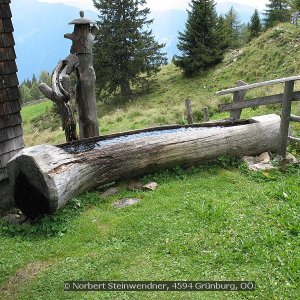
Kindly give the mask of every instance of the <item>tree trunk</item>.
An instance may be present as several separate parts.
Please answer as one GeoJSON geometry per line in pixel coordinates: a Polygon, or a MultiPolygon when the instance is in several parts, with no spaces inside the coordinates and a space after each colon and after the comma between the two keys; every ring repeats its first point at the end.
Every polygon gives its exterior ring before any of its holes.
{"type": "Polygon", "coordinates": [[[132,93],[132,92],[129,81],[126,77],[126,79],[123,79],[121,83],[121,94],[122,98],[126,99],[130,97],[132,93]]]}
{"type": "Polygon", "coordinates": [[[23,150],[9,162],[8,171],[11,186],[17,206],[29,217],[33,219],[42,214],[53,213],[64,206],[70,198],[110,182],[137,176],[156,171],[177,166],[191,166],[223,155],[234,157],[241,157],[245,155],[257,155],[267,151],[274,152],[278,149],[280,122],[280,117],[276,115],[269,115],[238,122],[234,125],[230,122],[215,123],[190,126],[170,126],[108,136],[80,141],[55,147],[50,145],[41,145],[23,150]]]}

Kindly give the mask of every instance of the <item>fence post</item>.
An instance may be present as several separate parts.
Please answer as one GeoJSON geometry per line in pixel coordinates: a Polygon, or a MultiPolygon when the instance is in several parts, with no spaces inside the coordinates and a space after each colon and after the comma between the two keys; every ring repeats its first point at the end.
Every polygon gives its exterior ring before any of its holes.
{"type": "Polygon", "coordinates": [[[289,127],[291,112],[291,107],[293,95],[294,87],[294,81],[289,81],[285,83],[285,89],[283,98],[282,111],[281,121],[280,132],[280,141],[278,153],[280,155],[284,158],[286,158],[288,141],[289,131],[289,127]]]}
{"type": "Polygon", "coordinates": [[[193,116],[191,104],[191,101],[188,97],[185,101],[186,110],[187,112],[187,116],[188,124],[191,125],[193,124],[193,116]]]}
{"type": "MultiPolygon", "coordinates": [[[[243,101],[247,92],[246,90],[244,91],[235,92],[233,98],[233,103],[239,102],[243,101]]],[[[240,119],[242,111],[242,109],[233,109],[235,110],[231,110],[231,119],[236,120],[240,119]]],[[[237,83],[237,86],[241,86],[248,85],[244,82],[239,80],[237,83]]]]}
{"type": "Polygon", "coordinates": [[[204,122],[209,122],[209,111],[208,107],[204,107],[203,109],[204,117],[204,122]]]}

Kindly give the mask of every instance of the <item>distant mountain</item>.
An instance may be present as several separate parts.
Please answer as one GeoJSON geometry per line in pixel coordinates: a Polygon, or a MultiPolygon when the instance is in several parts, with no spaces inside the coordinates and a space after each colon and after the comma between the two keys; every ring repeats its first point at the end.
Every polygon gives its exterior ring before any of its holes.
{"type": "MultiPolygon", "coordinates": [[[[34,72],[37,76],[43,69],[51,72],[59,61],[68,55],[71,45],[71,41],[64,38],[64,33],[71,33],[74,27],[67,24],[72,20],[79,17],[79,9],[74,7],[68,6],[61,4],[54,4],[44,3],[33,0],[17,0],[12,2],[11,6],[15,31],[14,35],[16,44],[17,62],[19,71],[18,76],[20,81],[26,78],[31,78],[34,72]]],[[[95,18],[97,17],[95,12],[90,11],[85,13],[87,17],[95,18]]]]}
{"type": "MultiPolygon", "coordinates": [[[[42,70],[52,71],[58,62],[60,60],[66,57],[69,53],[71,42],[63,37],[65,33],[71,33],[74,27],[67,24],[72,20],[79,17],[79,9],[75,7],[69,6],[62,4],[54,4],[39,2],[35,0],[17,0],[12,2],[11,6],[13,15],[13,20],[15,31],[15,35],[19,80],[22,81],[26,78],[31,78],[33,74],[39,75],[42,70]]],[[[168,10],[166,11],[156,11],[152,12],[150,17],[154,19],[152,27],[153,33],[158,41],[167,45],[163,51],[167,53],[169,61],[174,54],[178,54],[177,43],[178,32],[184,30],[188,12],[179,10],[168,10]]],[[[247,5],[242,5],[231,2],[217,4],[217,10],[219,14],[226,14],[232,5],[239,14],[241,22],[248,22],[255,9],[247,5]]],[[[85,11],[86,16],[92,19],[97,19],[97,14],[93,11],[85,11]]]]}

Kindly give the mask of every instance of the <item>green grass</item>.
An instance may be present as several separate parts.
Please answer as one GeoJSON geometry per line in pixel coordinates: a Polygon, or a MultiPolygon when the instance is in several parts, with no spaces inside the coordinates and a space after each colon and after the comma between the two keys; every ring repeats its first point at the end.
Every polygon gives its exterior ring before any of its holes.
{"type": "MultiPolygon", "coordinates": [[[[28,228],[9,226],[3,223],[0,227],[0,299],[190,299],[300,299],[299,219],[300,194],[299,179],[299,166],[283,174],[277,172],[249,174],[242,168],[227,169],[228,162],[222,161],[226,168],[213,164],[185,171],[178,169],[149,176],[144,181],[156,180],[160,187],[154,192],[128,192],[123,184],[119,194],[104,201],[99,199],[98,193],[90,193],[72,200],[65,209],[53,216],[49,216],[28,228]],[[230,293],[67,293],[62,290],[64,280],[255,280],[258,287],[256,292],[230,293]],[[139,197],[142,201],[139,205],[120,210],[112,208],[111,204],[122,197],[139,197]]],[[[235,51],[227,54],[222,63],[204,74],[186,80],[174,65],[165,66],[157,75],[157,83],[148,94],[137,95],[125,103],[117,103],[113,97],[98,104],[101,134],[103,134],[172,123],[186,124],[184,101],[188,96],[192,99],[195,121],[201,121],[203,106],[209,106],[213,119],[227,118],[230,114],[217,112],[217,104],[231,101],[231,97],[216,97],[216,91],[235,85],[237,80],[243,80],[249,83],[300,74],[299,28],[288,24],[282,24],[266,33],[245,47],[242,52],[235,51]]],[[[43,143],[64,143],[64,134],[61,129],[44,129],[45,122],[51,122],[51,101],[22,108],[22,114],[26,145],[30,146],[43,143]]],[[[269,113],[280,113],[280,105],[243,110],[242,118],[269,113]]],[[[250,91],[245,99],[283,92],[283,85],[279,85],[250,91]]],[[[293,105],[293,112],[299,115],[299,103],[293,105]]],[[[300,153],[299,145],[291,148],[294,153],[300,153]]],[[[300,135],[300,126],[295,126],[295,132],[300,135]]]]}
{"type": "Polygon", "coordinates": [[[101,202],[97,193],[87,194],[72,201],[64,211],[39,223],[32,228],[19,229],[2,225],[1,229],[0,246],[1,252],[0,265],[2,292],[1,299],[195,299],[296,299],[300,298],[299,285],[300,274],[299,243],[300,225],[299,218],[300,194],[299,177],[300,173],[299,168],[292,169],[287,174],[273,173],[250,175],[239,169],[226,170],[218,166],[210,165],[185,171],[179,169],[150,176],[143,180],[156,180],[160,187],[154,192],[128,192],[124,187],[120,194],[101,202]],[[255,292],[231,293],[186,293],[182,292],[164,293],[124,293],[76,293],[63,291],[63,282],[66,280],[255,280],[258,287],[255,292]],[[139,205],[119,210],[112,208],[111,203],[123,197],[139,197],[142,201],[139,205]],[[33,276],[29,270],[38,270],[33,276]],[[7,283],[9,278],[14,285],[7,283]]]}
{"type": "Polygon", "coordinates": [[[51,101],[45,101],[47,102],[42,102],[37,104],[25,106],[22,109],[22,119],[24,124],[30,123],[33,119],[42,115],[46,113],[52,108],[52,104],[51,101]]]}

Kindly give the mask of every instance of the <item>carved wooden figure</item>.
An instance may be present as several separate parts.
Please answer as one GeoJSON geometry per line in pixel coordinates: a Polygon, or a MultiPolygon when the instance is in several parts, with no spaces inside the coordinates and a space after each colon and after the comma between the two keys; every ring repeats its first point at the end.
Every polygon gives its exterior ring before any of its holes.
{"type": "Polygon", "coordinates": [[[66,59],[59,63],[52,75],[52,89],[42,82],[40,89],[45,96],[55,102],[59,108],[62,121],[66,136],[68,142],[78,139],[76,131],[76,121],[70,105],[70,88],[69,77],[71,73],[75,71],[77,79],[76,90],[76,100],[78,108],[79,130],[80,138],[85,138],[94,137],[99,135],[99,128],[97,114],[97,108],[95,94],[95,84],[96,78],[93,66],[93,58],[92,49],[95,36],[94,34],[96,29],[95,22],[88,19],[84,18],[84,12],[80,11],[80,19],[76,19],[69,23],[75,25],[73,34],[66,34],[65,37],[72,40],[71,54],[66,59]]]}

